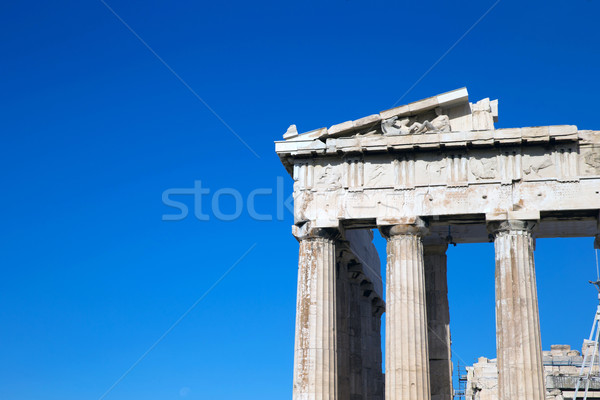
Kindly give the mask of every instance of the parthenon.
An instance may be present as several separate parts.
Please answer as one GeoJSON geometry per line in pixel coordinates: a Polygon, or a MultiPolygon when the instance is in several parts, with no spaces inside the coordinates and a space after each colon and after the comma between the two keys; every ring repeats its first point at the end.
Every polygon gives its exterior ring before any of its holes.
{"type": "Polygon", "coordinates": [[[579,130],[573,125],[496,129],[498,100],[484,99],[471,104],[465,87],[355,120],[299,134],[294,124],[276,144],[276,152],[294,180],[294,217],[293,234],[300,242],[294,359],[293,392],[294,400],[355,400],[364,399],[407,400],[452,399],[452,371],[446,273],[446,251],[449,241],[457,243],[494,242],[496,267],[495,277],[498,392],[499,400],[543,400],[545,391],[534,258],[535,238],[597,236],[596,245],[600,242],[600,131],[579,130]],[[387,240],[386,281],[384,286],[371,229],[377,229],[387,240]],[[385,312],[385,375],[382,371],[380,319],[385,312]]]}

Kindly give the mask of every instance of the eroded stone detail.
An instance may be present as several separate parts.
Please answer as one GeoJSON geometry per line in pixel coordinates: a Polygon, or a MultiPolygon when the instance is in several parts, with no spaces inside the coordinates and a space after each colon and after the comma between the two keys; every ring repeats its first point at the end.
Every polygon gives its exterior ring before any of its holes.
{"type": "Polygon", "coordinates": [[[494,124],[493,126],[495,115],[497,118],[497,100],[491,102],[489,98],[481,100],[471,106],[473,119],[473,125],[472,129],[476,131],[494,129],[494,124]]]}
{"type": "Polygon", "coordinates": [[[468,179],[468,165],[467,154],[458,153],[456,154],[449,154],[447,158],[447,170],[449,174],[448,178],[448,182],[449,186],[462,186],[467,185],[468,179]]]}
{"type": "Polygon", "coordinates": [[[523,171],[526,175],[533,174],[539,177],[540,175],[540,171],[550,167],[553,165],[550,155],[545,155],[541,158],[527,157],[527,161],[526,166],[523,171]]]}
{"type": "Polygon", "coordinates": [[[293,400],[337,399],[337,378],[336,295],[335,242],[337,232],[326,229],[313,229],[305,232],[297,232],[300,242],[296,324],[294,366],[293,400]]]}
{"type": "Polygon", "coordinates": [[[334,190],[341,188],[341,175],[337,169],[330,165],[321,168],[321,171],[317,179],[317,185],[324,188],[329,191],[334,190]]]}
{"type": "Polygon", "coordinates": [[[415,182],[415,162],[414,158],[410,155],[404,155],[393,160],[394,166],[394,189],[410,189],[414,188],[415,182]]]}
{"type": "Polygon", "coordinates": [[[396,116],[382,121],[381,124],[381,128],[383,133],[390,136],[399,135],[416,134],[442,132],[449,132],[451,129],[449,115],[444,114],[442,108],[438,107],[434,109],[436,116],[431,121],[427,119],[420,122],[415,118],[400,118],[396,116]]]}
{"type": "Polygon", "coordinates": [[[521,399],[544,400],[545,390],[542,359],[538,304],[533,252],[534,242],[531,233],[536,224],[534,221],[507,220],[490,224],[489,228],[494,236],[496,259],[496,324],[499,379],[498,383],[500,399],[521,399]]]}
{"type": "MultiPolygon", "coordinates": [[[[391,303],[387,305],[386,400],[399,398],[422,399],[432,395],[445,396],[451,386],[446,377],[449,369],[449,346],[435,347],[427,333],[427,324],[449,343],[449,335],[444,318],[439,318],[445,308],[443,282],[439,281],[441,258],[424,261],[421,234],[428,223],[432,238],[464,243],[489,242],[488,226],[493,227],[497,262],[498,349],[500,370],[500,389],[506,398],[540,399],[539,370],[539,321],[533,259],[533,239],[529,224],[518,221],[538,221],[537,237],[594,236],[600,234],[600,131],[579,130],[573,125],[494,129],[498,118],[498,100],[485,99],[471,104],[464,88],[353,120],[303,133],[291,126],[275,148],[284,166],[294,178],[294,229],[301,242],[294,394],[299,399],[333,399],[337,397],[380,399],[383,389],[377,356],[363,347],[377,348],[378,317],[383,310],[382,284],[356,260],[339,252],[340,242],[325,234],[334,230],[352,236],[353,229],[379,228],[388,239],[387,290],[391,303]],[[325,342],[315,345],[317,338],[337,339],[336,349],[325,342]],[[423,277],[423,266],[438,265],[436,270],[423,277]],[[337,276],[332,289],[330,269],[335,265],[337,276]],[[339,334],[332,334],[328,327],[340,326],[339,334]],[[329,378],[338,362],[337,379],[329,378]],[[332,325],[332,308],[338,313],[332,325]],[[332,251],[339,259],[331,262],[332,251]],[[320,307],[320,315],[310,311],[320,307]],[[428,287],[427,280],[438,282],[428,287]]],[[[355,248],[346,253],[358,256],[355,248]]]]}
{"type": "Polygon", "coordinates": [[[595,173],[600,174],[600,145],[599,147],[594,149],[586,154],[585,153],[584,160],[585,164],[595,173]]]}
{"type": "Polygon", "coordinates": [[[405,399],[424,400],[431,400],[429,365],[426,298],[422,238],[428,231],[423,220],[418,219],[413,223],[381,228],[382,233],[388,241],[386,278],[387,296],[386,321],[386,355],[385,400],[401,400],[405,399]]]}
{"type": "Polygon", "coordinates": [[[342,187],[350,189],[359,189],[363,187],[364,183],[364,160],[360,157],[349,157],[345,159],[344,167],[342,177],[342,187]]]}
{"type": "Polygon", "coordinates": [[[578,154],[576,146],[558,146],[555,151],[555,162],[557,171],[556,172],[560,181],[575,181],[579,180],[577,164],[578,166],[578,154]]]}
{"type": "MultiPolygon", "coordinates": [[[[587,352],[589,357],[593,356],[589,345],[583,344],[581,353],[576,350],[572,350],[570,345],[552,345],[550,350],[542,351],[544,369],[546,400],[564,400],[573,398],[584,356],[587,352]]],[[[497,360],[480,357],[478,362],[467,368],[467,379],[465,395],[466,400],[498,400],[498,377],[497,360]]],[[[597,398],[600,393],[600,382],[592,380],[589,387],[588,398],[597,398]]]]}
{"type": "Polygon", "coordinates": [[[522,180],[522,174],[523,170],[522,165],[522,159],[521,148],[517,149],[511,149],[502,151],[499,156],[500,174],[502,183],[506,184],[510,184],[514,181],[522,180]]]}
{"type": "Polygon", "coordinates": [[[306,189],[311,189],[314,184],[314,163],[310,160],[303,160],[295,164],[294,169],[294,174],[293,174],[296,187],[294,187],[301,190],[306,189]]]}
{"type": "Polygon", "coordinates": [[[497,174],[497,162],[496,158],[485,158],[483,159],[471,159],[471,173],[475,176],[476,180],[483,180],[492,179],[496,178],[497,174]]]}

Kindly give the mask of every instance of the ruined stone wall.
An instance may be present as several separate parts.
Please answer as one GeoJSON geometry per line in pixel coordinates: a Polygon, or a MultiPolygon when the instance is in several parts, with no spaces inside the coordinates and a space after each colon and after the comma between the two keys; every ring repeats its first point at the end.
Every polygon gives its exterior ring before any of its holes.
{"type": "MultiPolygon", "coordinates": [[[[564,400],[573,398],[583,358],[582,353],[576,350],[571,350],[570,345],[552,345],[550,351],[543,351],[543,358],[546,392],[546,400],[564,400]]],[[[467,386],[465,394],[467,400],[498,400],[498,372],[496,360],[482,357],[472,366],[467,368],[467,386]]],[[[589,389],[588,398],[600,398],[600,382],[591,382],[589,389]]],[[[593,350],[584,344],[581,352],[589,351],[590,358],[593,350]]],[[[596,367],[592,373],[598,376],[599,372],[596,367]]],[[[578,398],[584,393],[581,387],[578,398]]]]}

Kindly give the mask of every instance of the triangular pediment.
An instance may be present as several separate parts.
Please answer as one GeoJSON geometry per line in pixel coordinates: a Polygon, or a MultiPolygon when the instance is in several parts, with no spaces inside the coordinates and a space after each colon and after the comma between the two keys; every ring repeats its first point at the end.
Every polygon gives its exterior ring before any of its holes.
{"type": "Polygon", "coordinates": [[[323,140],[330,138],[351,137],[356,135],[375,134],[390,136],[403,135],[416,135],[426,133],[436,133],[443,132],[493,130],[498,116],[498,104],[497,100],[484,99],[474,104],[469,102],[467,88],[461,88],[387,110],[352,121],[348,121],[325,128],[321,128],[299,134],[295,125],[290,126],[284,136],[284,141],[304,141],[323,140]]]}

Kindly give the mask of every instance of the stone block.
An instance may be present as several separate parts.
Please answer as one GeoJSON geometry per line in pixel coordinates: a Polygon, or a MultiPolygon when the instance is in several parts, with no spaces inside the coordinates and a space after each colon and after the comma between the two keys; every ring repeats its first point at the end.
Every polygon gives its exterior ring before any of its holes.
{"type": "Polygon", "coordinates": [[[358,119],[353,122],[353,127],[356,129],[370,128],[372,129],[376,127],[378,122],[381,120],[379,114],[374,114],[369,116],[358,119]]]}
{"type": "Polygon", "coordinates": [[[380,117],[382,120],[390,118],[397,116],[404,116],[409,114],[410,112],[409,107],[408,105],[405,105],[397,107],[388,110],[382,111],[379,113],[380,117]]]}
{"type": "Polygon", "coordinates": [[[342,123],[334,125],[329,128],[328,129],[328,133],[330,136],[334,136],[343,132],[350,131],[352,130],[354,126],[353,121],[347,121],[342,123]]]}

